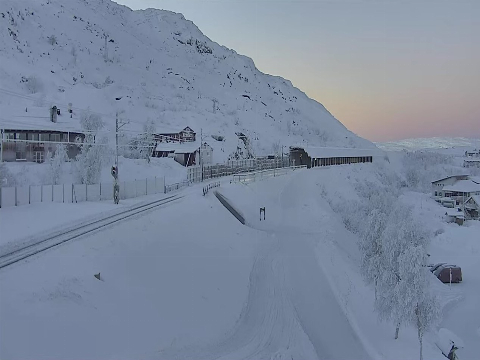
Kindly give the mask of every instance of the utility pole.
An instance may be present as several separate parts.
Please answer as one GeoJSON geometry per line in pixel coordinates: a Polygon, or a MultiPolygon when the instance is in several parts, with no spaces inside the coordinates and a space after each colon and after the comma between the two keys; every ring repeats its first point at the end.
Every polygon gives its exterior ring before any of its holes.
{"type": "Polygon", "coordinates": [[[115,130],[116,142],[116,150],[115,165],[117,168],[118,170],[118,138],[119,126],[118,115],[118,111],[116,111],[116,126],[115,130]]]}
{"type": "Polygon", "coordinates": [[[284,158],[284,152],[283,150],[284,146],[282,144],[282,148],[281,161],[282,161],[281,168],[285,167],[284,166],[284,161],[283,156],[284,158]]]}
{"type": "Polygon", "coordinates": [[[204,178],[203,169],[202,149],[203,139],[203,130],[201,127],[200,142],[200,148],[199,155],[200,159],[199,159],[201,170],[201,180],[203,183],[204,178]]]}
{"type": "MultiPolygon", "coordinates": [[[[116,143],[115,148],[115,170],[114,172],[112,168],[112,175],[114,178],[114,200],[115,204],[119,204],[119,198],[120,188],[118,178],[119,178],[118,159],[119,156],[118,151],[119,146],[118,141],[119,130],[125,125],[129,123],[127,122],[122,122],[120,125],[119,117],[119,113],[117,109],[116,113],[115,134],[116,143]]],[[[123,97],[116,97],[115,99],[116,101],[120,101],[123,97]]]]}
{"type": "Polygon", "coordinates": [[[2,128],[0,131],[1,135],[0,140],[1,141],[0,146],[1,144],[0,149],[0,163],[4,162],[3,161],[3,155],[4,139],[4,131],[2,128]]]}

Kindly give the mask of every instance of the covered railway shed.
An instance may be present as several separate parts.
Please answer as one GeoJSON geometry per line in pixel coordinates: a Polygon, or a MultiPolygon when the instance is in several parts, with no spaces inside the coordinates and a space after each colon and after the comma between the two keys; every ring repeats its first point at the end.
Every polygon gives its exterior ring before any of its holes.
{"type": "Polygon", "coordinates": [[[297,165],[307,165],[308,168],[322,166],[341,165],[345,164],[366,163],[371,163],[375,154],[379,150],[373,149],[342,148],[324,147],[308,147],[292,146],[290,149],[290,159],[292,164],[297,165]]]}

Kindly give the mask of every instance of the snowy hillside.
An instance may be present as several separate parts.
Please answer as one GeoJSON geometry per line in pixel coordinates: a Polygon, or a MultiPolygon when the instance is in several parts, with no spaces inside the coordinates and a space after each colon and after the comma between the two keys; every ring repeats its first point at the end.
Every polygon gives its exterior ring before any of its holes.
{"type": "Polygon", "coordinates": [[[79,115],[85,109],[101,114],[106,123],[112,144],[116,111],[122,111],[121,120],[131,122],[121,130],[128,134],[139,134],[148,119],[155,121],[157,133],[191,126],[199,135],[203,129],[204,139],[214,147],[214,162],[223,162],[239,147],[245,147],[235,133],[244,133],[249,139],[246,149],[257,155],[272,154],[283,146],[304,143],[321,146],[374,147],[371,143],[352,134],[320,104],[310,99],[287,80],[264,74],[257,70],[252,60],[213,42],[201,33],[197,27],[180,14],[154,9],[134,11],[108,0],[21,0],[3,0],[0,4],[0,114],[0,128],[63,126],[62,130],[79,129],[79,115]],[[49,123],[48,107],[53,105],[60,107],[63,113],[57,124],[49,123]],[[66,115],[69,102],[73,109],[73,118],[66,115]],[[214,140],[211,135],[223,135],[224,141],[214,140]]]}

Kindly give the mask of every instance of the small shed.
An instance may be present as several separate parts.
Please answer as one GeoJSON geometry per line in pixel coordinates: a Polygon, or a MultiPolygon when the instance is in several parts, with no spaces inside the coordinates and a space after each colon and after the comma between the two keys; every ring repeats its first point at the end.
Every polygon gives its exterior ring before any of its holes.
{"type": "Polygon", "coordinates": [[[460,208],[455,208],[451,209],[446,209],[445,213],[445,217],[446,221],[450,223],[454,222],[459,225],[463,225],[463,224],[465,220],[465,216],[463,212],[460,208]]]}

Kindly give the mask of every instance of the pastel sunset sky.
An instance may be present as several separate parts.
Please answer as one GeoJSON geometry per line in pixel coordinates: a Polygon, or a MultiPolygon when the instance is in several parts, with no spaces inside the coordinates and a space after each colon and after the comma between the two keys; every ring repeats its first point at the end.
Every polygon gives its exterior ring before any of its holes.
{"type": "Polygon", "coordinates": [[[474,0],[257,0],[116,0],[134,9],[157,8],[179,12],[192,21],[211,39],[253,59],[259,71],[286,78],[312,98],[318,100],[339,120],[355,133],[372,141],[387,141],[414,137],[457,136],[480,138],[480,0],[474,0]]]}

